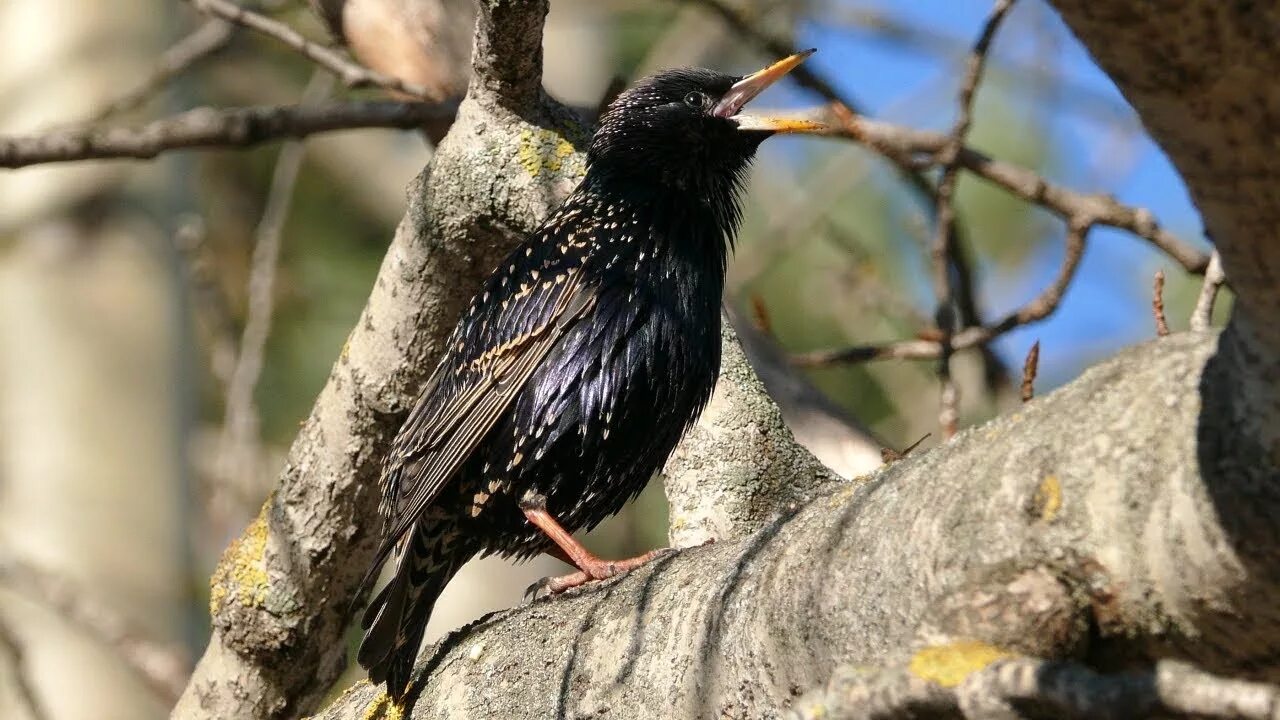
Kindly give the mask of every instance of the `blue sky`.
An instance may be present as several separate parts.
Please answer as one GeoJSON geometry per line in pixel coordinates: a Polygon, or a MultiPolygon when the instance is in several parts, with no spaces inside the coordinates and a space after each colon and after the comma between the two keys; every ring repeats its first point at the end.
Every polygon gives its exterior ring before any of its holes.
{"type": "MultiPolygon", "coordinates": [[[[1078,190],[1111,193],[1123,202],[1149,208],[1164,225],[1188,242],[1202,243],[1200,220],[1183,185],[1162,152],[1145,136],[1135,115],[1106,75],[1097,67],[1051,8],[1039,0],[1020,0],[997,36],[990,66],[1004,77],[1024,77],[1037,68],[1062,78],[1069,91],[1055,99],[1035,96],[1034,85],[1003,82],[1004,97],[1026,105],[1046,126],[1059,157],[1048,174],[1051,180],[1078,190]]],[[[1038,325],[1010,333],[999,342],[998,349],[1016,366],[1032,341],[1039,337],[1047,351],[1042,357],[1042,378],[1054,385],[1071,378],[1083,363],[1153,335],[1148,299],[1153,270],[1162,265],[1172,277],[1182,270],[1141,240],[1118,230],[1094,230],[1077,280],[1057,314],[1038,325]]],[[[961,68],[956,56],[910,48],[821,13],[799,29],[799,43],[821,49],[810,62],[873,116],[918,127],[944,129],[950,125],[961,68]]],[[[920,0],[913,2],[847,0],[839,7],[854,11],[872,11],[912,27],[947,38],[960,48],[971,45],[992,6],[988,0],[920,0]]],[[[1062,245],[1054,243],[1029,261],[1025,276],[987,292],[983,299],[988,316],[1002,314],[1037,292],[1056,272],[1062,245]]],[[[1170,317],[1175,331],[1185,319],[1170,317]]]]}

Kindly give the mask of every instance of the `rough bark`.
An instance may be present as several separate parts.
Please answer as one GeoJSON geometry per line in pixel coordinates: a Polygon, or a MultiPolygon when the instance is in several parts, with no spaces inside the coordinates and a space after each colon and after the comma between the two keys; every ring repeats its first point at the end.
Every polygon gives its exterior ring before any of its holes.
{"type": "Polygon", "coordinates": [[[213,635],[187,689],[173,712],[173,717],[295,717],[312,708],[345,665],[346,609],[378,542],[377,479],[384,450],[433,365],[439,346],[480,280],[574,183],[581,170],[581,131],[570,115],[540,94],[540,29],[546,2],[492,2],[482,3],[476,38],[479,69],[447,140],[440,145],[431,165],[409,188],[409,207],[388,252],[367,305],[289,455],[287,466],[257,520],[228,548],[210,584],[213,635]]]}
{"type": "MultiPolygon", "coordinates": [[[[776,717],[801,692],[824,683],[839,666],[911,662],[923,676],[953,664],[973,668],[1010,653],[1107,661],[1200,649],[1196,609],[1208,588],[1238,588],[1234,553],[1221,527],[1212,523],[1212,499],[1197,478],[1196,426],[1202,368],[1217,346],[1215,334],[1182,334],[1135,348],[1087,372],[1073,384],[934,450],[888,465],[867,483],[845,485],[769,522],[742,541],[718,542],[664,558],[616,582],[495,614],[425,651],[414,718],[479,717],[776,717]]],[[[358,717],[385,700],[380,689],[360,683],[321,715],[326,718],[358,717]]],[[[1238,646],[1237,662],[1251,653],[1238,646]]]]}
{"type": "MultiPolygon", "coordinates": [[[[1205,0],[1142,5],[1059,1],[1065,16],[1116,79],[1185,177],[1215,238],[1239,301],[1224,334],[1186,333],[1137,347],[1088,371],[1071,385],[933,450],[890,465],[865,482],[818,489],[823,473],[791,441],[751,377],[739,378],[743,412],[711,413],[728,421],[720,450],[687,449],[672,502],[679,507],[710,507],[698,495],[725,492],[734,511],[725,521],[696,521],[725,540],[664,558],[624,578],[490,616],[424,652],[413,717],[771,717],[850,666],[906,667],[915,677],[946,685],[1011,654],[1078,659],[1098,669],[1150,664],[1156,658],[1187,658],[1216,672],[1274,681],[1280,678],[1275,518],[1280,457],[1280,326],[1264,321],[1279,316],[1278,159],[1268,149],[1280,119],[1275,11],[1205,0]],[[776,467],[797,467],[802,487],[787,487],[776,467]],[[782,451],[779,466],[743,454],[782,451]]],[[[377,451],[426,368],[433,340],[458,310],[466,287],[436,288],[431,277],[467,277],[469,253],[502,243],[475,227],[523,222],[545,207],[518,195],[538,184],[508,185],[523,170],[561,172],[559,142],[503,114],[538,97],[536,88],[512,86],[528,74],[528,36],[485,37],[483,24],[514,7],[496,1],[483,4],[476,79],[453,132],[441,148],[473,162],[459,168],[439,158],[393,247],[365,317],[295,451],[295,461],[265,515],[266,569],[287,568],[272,554],[296,545],[290,574],[263,572],[261,580],[235,613],[214,613],[219,630],[200,671],[223,694],[272,692],[285,707],[243,705],[254,714],[287,715],[306,705],[333,666],[315,673],[317,659],[338,660],[337,601],[369,550],[370,509],[377,451]],[[297,593],[293,613],[310,619],[281,646],[268,635],[240,637],[289,615],[264,613],[282,589],[297,593]],[[219,684],[215,664],[229,657],[251,670],[251,685],[219,684]],[[545,154],[512,154],[532,137],[547,137],[553,152],[545,154]],[[507,155],[464,153],[486,143],[507,155]],[[327,452],[355,445],[330,468],[327,452]],[[432,190],[445,167],[453,170],[443,189],[432,190]]],[[[388,703],[379,689],[360,682],[324,711],[323,717],[367,717],[388,703]]],[[[229,568],[262,568],[262,560],[231,551],[229,568]]]]}

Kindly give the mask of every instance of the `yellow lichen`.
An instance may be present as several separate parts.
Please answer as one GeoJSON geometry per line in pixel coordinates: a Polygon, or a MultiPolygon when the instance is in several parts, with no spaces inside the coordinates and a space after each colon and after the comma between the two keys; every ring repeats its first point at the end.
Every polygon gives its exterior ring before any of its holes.
{"type": "Polygon", "coordinates": [[[268,579],[265,566],[265,552],[267,540],[267,512],[273,498],[269,496],[258,515],[239,537],[232,541],[223,554],[211,578],[210,591],[210,612],[216,616],[228,601],[234,600],[244,605],[259,607],[265,602],[268,588],[268,579]]]}
{"type": "Polygon", "coordinates": [[[1050,522],[1054,520],[1060,510],[1063,501],[1061,483],[1055,475],[1049,475],[1042,480],[1035,493],[1032,500],[1035,513],[1043,522],[1050,522]]]}
{"type": "Polygon", "coordinates": [[[545,171],[560,172],[575,154],[574,146],[560,135],[550,130],[523,130],[520,135],[517,156],[520,163],[531,176],[537,177],[545,171]]]}
{"type": "Polygon", "coordinates": [[[385,691],[376,696],[362,715],[362,720],[403,720],[403,708],[393,701],[385,691]]]}
{"type": "Polygon", "coordinates": [[[936,683],[944,687],[955,687],[965,680],[970,674],[982,670],[997,660],[1014,656],[1009,652],[981,641],[971,640],[960,640],[944,645],[926,647],[916,652],[909,665],[910,672],[922,679],[936,683]]]}

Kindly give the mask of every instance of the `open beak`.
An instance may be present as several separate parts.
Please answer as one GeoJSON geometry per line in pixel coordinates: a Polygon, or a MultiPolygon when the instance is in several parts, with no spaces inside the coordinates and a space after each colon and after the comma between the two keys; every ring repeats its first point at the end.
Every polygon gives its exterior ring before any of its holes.
{"type": "Polygon", "coordinates": [[[817,50],[809,49],[784,58],[755,73],[744,77],[731,87],[712,110],[714,116],[728,119],[736,123],[739,130],[784,133],[822,132],[829,130],[828,126],[814,120],[749,115],[741,113],[742,108],[751,100],[791,71],[817,50]]]}

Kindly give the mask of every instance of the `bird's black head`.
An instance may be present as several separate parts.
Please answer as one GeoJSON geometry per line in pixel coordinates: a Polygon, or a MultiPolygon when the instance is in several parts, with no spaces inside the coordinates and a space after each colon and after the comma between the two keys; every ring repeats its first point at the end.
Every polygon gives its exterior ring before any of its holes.
{"type": "Polygon", "coordinates": [[[588,154],[589,169],[650,179],[688,189],[726,181],[734,185],[764,139],[778,132],[815,132],[824,128],[816,122],[757,117],[741,114],[741,107],[812,54],[812,49],[784,59],[752,75],[738,77],[700,68],[675,68],[644,79],[619,95],[604,113],[588,154]]]}

